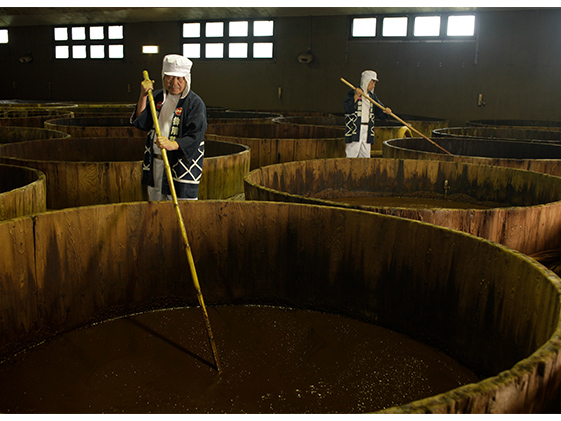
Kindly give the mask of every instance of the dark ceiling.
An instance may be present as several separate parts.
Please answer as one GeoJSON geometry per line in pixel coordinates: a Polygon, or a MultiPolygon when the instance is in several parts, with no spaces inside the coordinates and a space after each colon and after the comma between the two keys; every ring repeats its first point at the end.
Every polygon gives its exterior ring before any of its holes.
{"type": "Polygon", "coordinates": [[[144,7],[72,7],[68,8],[54,7],[8,7],[0,9],[0,27],[54,25],[91,24],[161,21],[249,18],[267,18],[297,16],[359,15],[397,13],[405,11],[418,13],[440,11],[474,11],[480,8],[470,7],[412,7],[405,8],[401,7],[158,7],[154,8],[144,7]]]}

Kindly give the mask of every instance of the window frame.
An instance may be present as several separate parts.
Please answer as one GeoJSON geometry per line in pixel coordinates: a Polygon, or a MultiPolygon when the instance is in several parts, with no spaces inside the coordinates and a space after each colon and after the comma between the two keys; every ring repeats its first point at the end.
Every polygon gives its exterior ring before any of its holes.
{"type": "Polygon", "coordinates": [[[125,25],[121,23],[102,24],[96,23],[90,24],[79,24],[57,25],[51,25],[52,43],[52,56],[55,61],[63,61],[67,60],[76,61],[115,61],[124,60],[126,56],[125,39],[125,25]],[[85,28],[86,39],[72,40],[72,28],[85,28]],[[104,35],[103,39],[94,39],[90,38],[91,33],[89,29],[93,27],[103,27],[103,31],[104,35]],[[86,52],[86,57],[80,58],[74,58],[72,53],[73,47],[77,46],[85,46],[86,52]],[[114,27],[122,26],[122,38],[109,38],[109,27],[114,27]],[[110,57],[109,52],[110,46],[122,46],[123,53],[123,57],[110,57]],[[55,40],[55,30],[58,28],[66,28],[67,32],[67,40],[55,40]],[[92,57],[91,50],[91,46],[103,46],[104,53],[104,57],[92,57]],[[57,47],[67,46],[69,51],[68,57],[57,57],[56,53],[57,47]]]}
{"type": "Polygon", "coordinates": [[[352,42],[368,41],[371,42],[433,42],[438,41],[442,42],[467,41],[476,41],[478,30],[478,16],[476,12],[467,12],[434,12],[412,13],[379,14],[367,15],[354,15],[350,16],[350,22],[348,34],[348,40],[352,42]],[[474,35],[447,35],[448,18],[452,16],[474,16],[474,35]],[[440,30],[438,36],[414,36],[415,17],[430,17],[432,16],[440,16],[440,30]],[[403,36],[383,36],[384,18],[394,18],[397,17],[407,17],[407,33],[403,36]],[[353,20],[356,18],[376,18],[376,34],[373,36],[353,36],[353,20]]]}
{"type": "Polygon", "coordinates": [[[199,57],[185,56],[191,59],[210,61],[224,60],[245,61],[260,61],[275,60],[276,46],[276,28],[277,20],[274,18],[237,18],[233,19],[185,20],[180,22],[180,48],[183,53],[186,44],[197,44],[201,47],[199,57]],[[254,21],[273,21],[273,35],[261,36],[254,35],[254,21]],[[272,57],[254,57],[254,45],[260,43],[270,43],[272,46],[272,57]],[[242,35],[229,35],[230,22],[248,22],[248,34],[244,36],[242,35]],[[222,21],[224,30],[223,36],[219,37],[206,35],[206,27],[207,23],[216,23],[222,21]],[[199,23],[200,27],[200,33],[198,37],[183,37],[183,24],[199,23]],[[241,44],[243,43],[247,44],[247,57],[230,57],[230,44],[241,44]],[[207,57],[205,53],[207,44],[215,44],[217,43],[223,44],[223,53],[221,57],[207,57]]]}

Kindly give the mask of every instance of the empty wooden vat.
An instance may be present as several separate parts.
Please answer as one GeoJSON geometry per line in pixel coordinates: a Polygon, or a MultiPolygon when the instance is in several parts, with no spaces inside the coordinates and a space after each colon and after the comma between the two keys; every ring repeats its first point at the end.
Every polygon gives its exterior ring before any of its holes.
{"type": "Polygon", "coordinates": [[[472,127],[462,127],[444,128],[433,130],[432,135],[436,137],[465,138],[486,138],[500,140],[510,140],[534,142],[561,143],[561,131],[554,131],[506,127],[478,126],[472,127]]]}
{"type": "Polygon", "coordinates": [[[561,145],[546,143],[535,143],[505,140],[496,140],[481,138],[467,138],[433,137],[433,141],[452,154],[448,155],[423,138],[394,139],[384,142],[382,156],[386,158],[439,160],[471,163],[495,166],[501,166],[534,171],[557,176],[561,176],[561,145]]]}
{"type": "Polygon", "coordinates": [[[533,129],[556,131],[561,131],[561,122],[557,121],[529,120],[511,119],[504,120],[475,120],[467,121],[467,126],[481,126],[504,127],[514,128],[533,129]]]}
{"type": "Polygon", "coordinates": [[[366,210],[413,219],[462,231],[497,242],[524,253],[530,253],[561,246],[561,179],[543,174],[507,168],[442,161],[378,159],[343,159],[302,161],[268,166],[253,171],[245,178],[245,199],[252,200],[283,201],[345,207],[366,210]]]}
{"type": "MultiPolygon", "coordinates": [[[[407,219],[342,208],[280,203],[225,201],[180,202],[206,304],[212,309],[221,304],[254,305],[281,305],[296,309],[309,309],[338,314],[385,327],[442,349],[459,361],[482,373],[482,380],[427,398],[383,410],[390,413],[523,413],[543,411],[561,383],[561,279],[525,255],[471,235],[407,219]]],[[[0,357],[10,356],[54,335],[105,320],[153,309],[198,305],[171,202],[139,202],[76,208],[24,217],[0,223],[0,264],[2,268],[2,293],[0,297],[0,357]]],[[[236,348],[221,348],[222,355],[236,352],[236,348]]]]}
{"type": "Polygon", "coordinates": [[[103,138],[68,138],[52,140],[40,140],[0,145],[0,162],[36,168],[46,174],[47,186],[47,208],[52,209],[60,209],[69,207],[142,200],[147,198],[145,188],[141,186],[141,163],[143,156],[145,139],[141,137],[134,138],[112,137],[103,138]]]}
{"type": "Polygon", "coordinates": [[[87,137],[91,138],[98,137],[135,137],[146,136],[146,132],[135,128],[130,123],[129,117],[89,117],[62,119],[54,119],[44,122],[45,128],[55,130],[63,131],[68,133],[73,137],[87,137]]]}
{"type": "Polygon", "coordinates": [[[0,164],[0,220],[5,220],[33,214],[46,211],[46,179],[45,174],[37,170],[30,168],[0,164]]]}
{"type": "Polygon", "coordinates": [[[5,127],[0,127],[0,144],[14,143],[34,140],[45,139],[64,138],[71,136],[67,133],[62,131],[45,129],[44,128],[22,127],[7,126],[5,127]]]}
{"type": "Polygon", "coordinates": [[[212,110],[207,109],[207,124],[234,123],[246,124],[269,123],[275,118],[280,116],[280,114],[263,112],[226,110],[212,110]]]}
{"type": "MultiPolygon", "coordinates": [[[[129,138],[116,137],[112,138],[69,138],[59,141],[37,141],[6,145],[0,145],[0,162],[31,167],[41,170],[47,177],[47,206],[51,209],[60,209],[69,207],[121,202],[147,200],[145,187],[141,185],[142,165],[145,143],[145,137],[129,138]]],[[[225,199],[243,193],[243,178],[249,173],[250,153],[248,147],[233,143],[213,141],[205,141],[205,156],[203,166],[203,173],[199,187],[199,199],[225,199]]]]}
{"type": "Polygon", "coordinates": [[[17,108],[5,108],[0,111],[0,126],[8,126],[31,127],[44,128],[44,122],[50,119],[57,118],[72,118],[74,115],[70,108],[41,108],[37,107],[31,108],[17,108]]]}
{"type": "Polygon", "coordinates": [[[227,199],[243,193],[244,189],[244,177],[249,173],[250,161],[250,152],[249,147],[239,144],[227,142],[215,141],[205,141],[205,151],[203,167],[198,196],[199,200],[212,199],[227,199]]]}
{"type": "Polygon", "coordinates": [[[234,124],[223,123],[209,125],[204,139],[225,141],[235,143],[243,144],[250,147],[251,153],[251,159],[250,170],[267,165],[284,162],[320,158],[345,157],[345,148],[343,128],[333,128],[307,125],[287,124],[234,124]]]}

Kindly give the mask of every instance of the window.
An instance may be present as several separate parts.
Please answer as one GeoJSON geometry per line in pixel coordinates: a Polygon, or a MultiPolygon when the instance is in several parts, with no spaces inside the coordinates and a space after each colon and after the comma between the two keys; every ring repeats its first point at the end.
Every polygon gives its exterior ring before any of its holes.
{"type": "Polygon", "coordinates": [[[387,17],[383,19],[383,26],[382,35],[385,37],[404,37],[407,35],[407,31],[408,17],[387,17]]]}
{"type": "Polygon", "coordinates": [[[459,15],[457,16],[449,16],[447,26],[447,36],[473,36],[475,32],[475,15],[459,15]]]}
{"type": "Polygon", "coordinates": [[[425,13],[400,15],[384,15],[355,17],[351,18],[350,40],[369,39],[373,41],[403,41],[442,40],[446,41],[455,40],[467,40],[475,38],[475,22],[476,16],[472,14],[441,13],[437,15],[425,13]]]}
{"type": "Polygon", "coordinates": [[[0,29],[0,44],[7,44],[9,40],[8,33],[8,29],[0,29]]]}
{"type": "Polygon", "coordinates": [[[354,18],[352,25],[352,37],[372,37],[376,36],[376,18],[354,18]]]}
{"type": "Polygon", "coordinates": [[[123,25],[93,25],[91,26],[68,26],[54,28],[54,51],[56,59],[70,59],[81,60],[88,59],[97,60],[109,58],[110,59],[120,59],[124,58],[123,29],[123,25]]]}
{"type": "Polygon", "coordinates": [[[269,59],[274,57],[274,20],[227,20],[221,21],[187,22],[183,24],[182,42],[183,46],[183,55],[189,58],[220,59],[269,59]]]}
{"type": "Polygon", "coordinates": [[[416,16],[414,22],[414,36],[440,36],[440,16],[416,16]]]}

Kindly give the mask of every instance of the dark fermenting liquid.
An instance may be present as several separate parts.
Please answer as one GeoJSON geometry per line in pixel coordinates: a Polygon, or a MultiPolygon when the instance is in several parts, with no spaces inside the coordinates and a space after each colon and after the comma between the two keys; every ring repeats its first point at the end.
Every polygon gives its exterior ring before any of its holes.
{"type": "Polygon", "coordinates": [[[0,366],[0,412],[9,413],[358,413],[376,411],[435,395],[478,380],[473,373],[445,354],[403,335],[366,323],[331,314],[266,306],[223,306],[207,308],[222,367],[222,375],[216,372],[200,308],[187,308],[157,311],[109,321],[66,333],[3,362],[0,366]]]}

